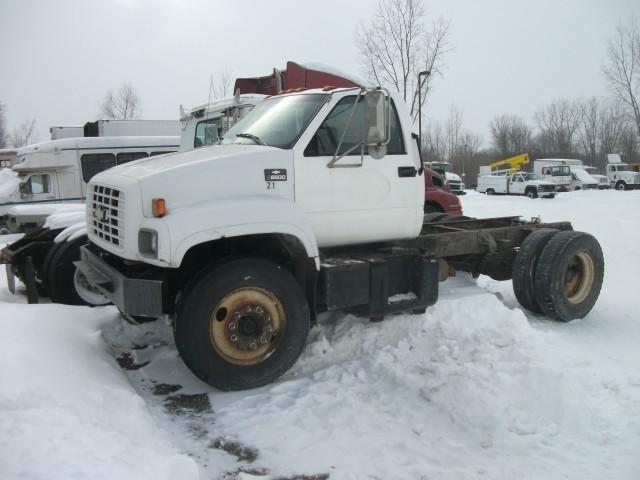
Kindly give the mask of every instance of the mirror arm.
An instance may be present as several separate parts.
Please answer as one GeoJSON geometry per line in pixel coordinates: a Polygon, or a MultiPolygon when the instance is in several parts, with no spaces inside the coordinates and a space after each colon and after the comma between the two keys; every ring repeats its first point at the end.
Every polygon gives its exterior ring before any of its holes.
{"type": "MultiPolygon", "coordinates": [[[[335,166],[336,162],[352,151],[358,146],[357,144],[352,147],[343,154],[338,156],[341,147],[347,132],[351,124],[352,119],[358,104],[358,102],[362,95],[364,88],[361,88],[357,95],[352,108],[345,128],[342,134],[335,153],[331,161],[327,165],[328,168],[332,168],[335,166]]],[[[358,166],[362,165],[363,161],[363,155],[362,153],[361,161],[360,165],[356,165],[358,166]]],[[[362,152],[364,151],[364,143],[362,146],[362,152]]]]}

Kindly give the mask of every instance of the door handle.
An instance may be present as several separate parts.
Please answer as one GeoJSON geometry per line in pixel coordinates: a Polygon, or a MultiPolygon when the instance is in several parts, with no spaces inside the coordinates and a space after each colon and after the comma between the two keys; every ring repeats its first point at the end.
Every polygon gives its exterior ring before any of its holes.
{"type": "Polygon", "coordinates": [[[417,174],[417,169],[413,166],[400,166],[402,167],[398,167],[398,176],[401,177],[415,177],[417,174]]]}

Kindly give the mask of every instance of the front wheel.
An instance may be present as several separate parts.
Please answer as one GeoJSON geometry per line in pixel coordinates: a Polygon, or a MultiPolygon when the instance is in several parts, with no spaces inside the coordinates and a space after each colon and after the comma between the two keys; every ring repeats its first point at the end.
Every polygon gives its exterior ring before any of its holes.
{"type": "Polygon", "coordinates": [[[527,190],[526,195],[528,198],[533,199],[537,198],[537,191],[536,191],[532,189],[528,189],[530,190],[527,190]]]}
{"type": "Polygon", "coordinates": [[[283,374],[293,365],[303,350],[310,326],[310,312],[304,293],[295,279],[287,270],[269,261],[258,259],[244,259],[231,261],[206,273],[184,289],[176,306],[175,337],[177,348],[186,365],[203,381],[222,390],[242,390],[256,387],[269,383],[283,374]]]}
{"type": "Polygon", "coordinates": [[[621,191],[626,190],[626,185],[624,181],[618,181],[615,185],[616,190],[617,190],[621,191]]]}

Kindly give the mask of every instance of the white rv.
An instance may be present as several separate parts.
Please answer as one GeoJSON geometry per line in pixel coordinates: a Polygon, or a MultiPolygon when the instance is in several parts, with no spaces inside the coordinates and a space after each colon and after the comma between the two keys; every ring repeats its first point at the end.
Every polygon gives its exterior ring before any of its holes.
{"type": "Polygon", "coordinates": [[[44,142],[20,148],[17,153],[16,161],[12,169],[18,174],[19,181],[18,188],[0,198],[0,227],[6,226],[6,215],[11,208],[17,205],[32,205],[46,203],[83,202],[86,194],[86,184],[96,174],[108,168],[135,160],[177,151],[179,147],[179,136],[161,136],[131,137],[87,137],[64,139],[44,142]]]}

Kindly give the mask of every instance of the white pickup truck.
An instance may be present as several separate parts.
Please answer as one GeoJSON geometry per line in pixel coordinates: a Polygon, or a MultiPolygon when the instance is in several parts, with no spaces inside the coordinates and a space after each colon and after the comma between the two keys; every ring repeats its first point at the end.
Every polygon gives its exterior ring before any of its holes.
{"type": "MultiPolygon", "coordinates": [[[[225,390],[247,389],[268,383],[288,371],[303,350],[309,329],[320,311],[345,310],[378,319],[395,312],[421,312],[437,301],[438,283],[457,269],[502,280],[513,278],[515,295],[526,309],[563,321],[584,317],[596,303],[605,269],[599,244],[591,235],[573,231],[568,221],[549,224],[506,217],[479,220],[446,218],[423,223],[424,182],[418,135],[403,100],[380,89],[327,87],[275,95],[261,102],[226,134],[222,144],[120,166],[96,175],[90,182],[87,206],[88,244],[82,247],[77,272],[90,291],[98,290],[126,314],[141,319],[167,315],[173,320],[176,346],[187,366],[205,382],[225,390]]],[[[21,252],[20,242],[0,252],[0,262],[8,263],[21,252]]],[[[23,270],[10,268],[6,274],[25,275],[23,270]]]]}
{"type": "Polygon", "coordinates": [[[555,198],[556,185],[551,182],[539,179],[537,175],[530,173],[522,172],[518,172],[512,175],[482,175],[478,177],[477,191],[489,195],[498,194],[525,195],[530,198],[555,198]]]}

